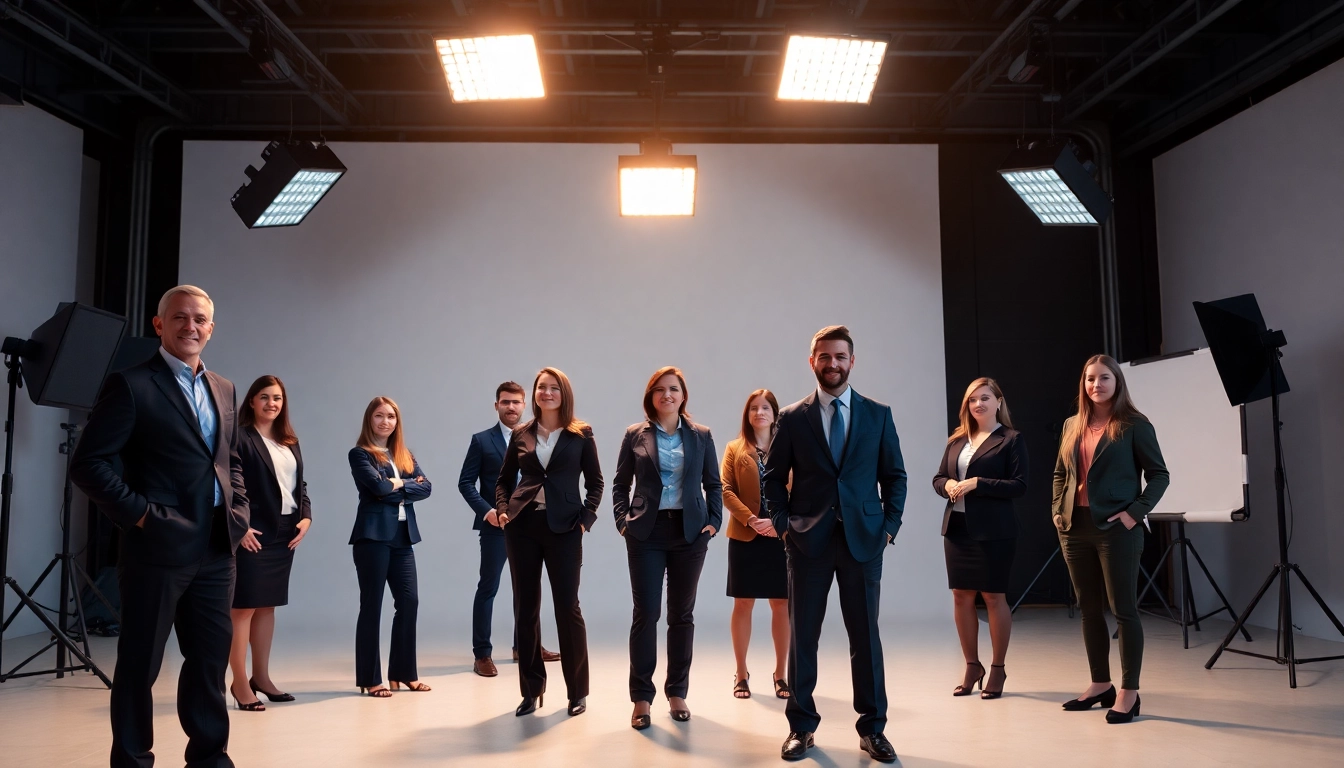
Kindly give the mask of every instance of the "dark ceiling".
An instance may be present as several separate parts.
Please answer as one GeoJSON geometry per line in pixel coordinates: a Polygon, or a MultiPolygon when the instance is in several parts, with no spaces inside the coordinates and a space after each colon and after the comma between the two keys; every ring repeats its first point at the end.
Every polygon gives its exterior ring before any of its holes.
{"type": "Polygon", "coordinates": [[[1081,123],[1109,130],[1116,153],[1146,153],[1344,55],[1344,1],[1314,0],[852,0],[845,2],[775,2],[771,0],[544,0],[509,2],[465,0],[210,0],[108,1],[0,0],[0,79],[0,86],[22,87],[25,99],[111,137],[131,136],[144,118],[183,124],[191,135],[273,137],[290,130],[340,139],[626,141],[651,131],[654,93],[642,51],[660,43],[674,50],[660,120],[663,132],[679,141],[932,141],[1070,130],[1081,123]],[[779,103],[774,97],[787,32],[820,29],[888,34],[891,45],[871,105],[779,103]],[[548,96],[540,102],[453,104],[433,48],[432,34],[500,30],[511,25],[537,32],[548,96]],[[290,80],[268,80],[247,52],[249,38],[262,28],[293,66],[290,80]],[[1007,66],[1031,44],[1046,61],[1031,81],[1010,83],[1007,66]]]}

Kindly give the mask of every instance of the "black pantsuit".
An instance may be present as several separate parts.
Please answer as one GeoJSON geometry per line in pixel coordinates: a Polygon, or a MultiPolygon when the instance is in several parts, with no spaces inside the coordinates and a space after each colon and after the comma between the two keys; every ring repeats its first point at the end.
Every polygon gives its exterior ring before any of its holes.
{"type": "Polygon", "coordinates": [[[361,687],[374,687],[383,683],[380,666],[380,620],[385,584],[392,593],[395,613],[392,625],[388,667],[388,680],[407,682],[418,680],[416,657],[416,626],[418,611],[418,585],[414,551],[404,521],[396,538],[389,541],[363,539],[353,544],[353,554],[360,590],[360,604],[356,632],[356,684],[361,687]]]}
{"type": "Polygon", "coordinates": [[[844,536],[834,534],[821,553],[812,556],[802,551],[788,536],[784,547],[788,560],[791,643],[788,661],[788,676],[794,692],[786,704],[786,712],[792,731],[814,732],[821,721],[813,695],[817,680],[817,656],[821,629],[833,578],[838,585],[840,608],[849,639],[854,710],[859,714],[855,729],[862,735],[883,732],[887,720],[884,664],[878,628],[878,614],[883,557],[881,551],[872,559],[863,562],[855,559],[844,536]]]}
{"type": "Polygon", "coordinates": [[[548,574],[556,618],[562,670],[569,700],[576,701],[589,694],[589,672],[586,625],[580,608],[578,596],[582,563],[583,530],[577,526],[561,534],[551,530],[544,512],[531,505],[505,526],[505,539],[514,592],[514,609],[519,661],[520,690],[524,697],[537,697],[546,691],[547,678],[540,638],[541,580],[543,566],[548,574]]]}
{"type": "Polygon", "coordinates": [[[537,697],[546,690],[547,673],[542,659],[540,629],[541,573],[543,566],[549,575],[559,638],[562,667],[570,703],[586,697],[590,689],[586,628],[578,600],[584,531],[592,529],[604,485],[592,430],[584,425],[578,433],[566,427],[559,433],[547,464],[543,466],[537,453],[537,423],[530,422],[513,430],[495,488],[497,510],[507,516],[504,532],[514,594],[515,634],[519,660],[520,691],[525,698],[537,697]],[[585,495],[579,495],[580,475],[583,479],[585,495]],[[545,499],[544,509],[538,503],[539,494],[545,499]]]}
{"type": "Polygon", "coordinates": [[[711,535],[703,532],[689,543],[683,535],[680,510],[660,511],[652,532],[642,541],[632,536],[625,537],[634,606],[629,643],[630,659],[629,688],[632,702],[652,702],[656,691],[653,678],[657,663],[657,625],[661,615],[664,577],[667,583],[667,673],[664,689],[665,697],[687,697],[695,628],[693,616],[698,584],[711,535]]]}

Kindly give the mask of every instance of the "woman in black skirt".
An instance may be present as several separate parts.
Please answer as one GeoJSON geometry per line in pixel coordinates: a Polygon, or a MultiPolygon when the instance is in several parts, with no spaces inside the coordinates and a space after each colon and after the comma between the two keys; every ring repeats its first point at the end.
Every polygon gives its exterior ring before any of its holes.
{"type": "Polygon", "coordinates": [[[727,445],[721,470],[724,508],[730,513],[727,526],[728,546],[728,575],[727,594],[735,599],[730,626],[736,662],[733,692],[735,697],[745,699],[751,696],[746,658],[752,627],[752,614],[756,599],[769,599],[772,617],[771,627],[775,653],[773,684],[777,698],[788,698],[791,692],[786,680],[789,633],[787,566],[783,545],[768,517],[760,517],[764,462],[776,425],[779,409],[776,397],[768,389],[759,389],[751,393],[744,408],[740,436],[727,445]]]}
{"type": "Polygon", "coordinates": [[[310,504],[303,475],[303,461],[296,436],[290,424],[285,387],[277,377],[268,375],[258,378],[249,389],[238,414],[241,431],[239,453],[251,511],[250,528],[237,552],[235,593],[231,613],[233,632],[230,661],[233,677],[230,690],[240,710],[264,712],[265,706],[255,694],[264,693],[271,702],[293,701],[294,696],[280,691],[270,677],[269,662],[275,623],[275,606],[287,605],[289,578],[295,550],[311,525],[310,504]],[[246,665],[249,643],[252,651],[252,675],[247,674],[246,665]]]}
{"type": "Polygon", "coordinates": [[[1012,500],[1025,495],[1028,458],[1022,436],[1012,428],[1007,402],[997,382],[989,378],[978,378],[968,386],[959,411],[959,425],[950,437],[933,484],[936,493],[948,499],[942,526],[949,585],[954,595],[954,618],[967,667],[962,683],[953,689],[953,696],[969,695],[978,682],[983,699],[1001,697],[1006,677],[1005,660],[1011,629],[1011,613],[1005,596],[1016,546],[1017,524],[1012,500]],[[977,592],[985,599],[993,653],[988,683],[978,653],[978,624],[975,601],[977,592]]]}

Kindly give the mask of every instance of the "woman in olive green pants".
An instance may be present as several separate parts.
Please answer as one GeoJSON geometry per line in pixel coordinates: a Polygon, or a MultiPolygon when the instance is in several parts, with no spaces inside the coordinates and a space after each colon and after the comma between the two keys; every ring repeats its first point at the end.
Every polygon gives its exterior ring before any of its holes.
{"type": "Polygon", "coordinates": [[[1088,359],[1079,384],[1078,413],[1065,422],[1053,483],[1053,518],[1081,610],[1084,640],[1093,683],[1077,698],[1064,703],[1065,711],[1086,710],[1099,703],[1108,708],[1107,723],[1129,722],[1141,711],[1138,690],[1144,642],[1136,592],[1145,534],[1141,521],[1160,499],[1170,482],[1152,424],[1134,407],[1118,364],[1110,356],[1098,355],[1088,359]],[[1119,695],[1112,683],[1109,664],[1110,635],[1103,612],[1108,601],[1118,623],[1122,679],[1119,695]]]}

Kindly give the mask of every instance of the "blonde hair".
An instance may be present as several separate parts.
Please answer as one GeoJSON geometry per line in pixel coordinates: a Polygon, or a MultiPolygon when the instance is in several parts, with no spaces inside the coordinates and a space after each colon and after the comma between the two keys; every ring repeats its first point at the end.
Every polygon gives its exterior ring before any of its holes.
{"type": "Polygon", "coordinates": [[[1122,436],[1123,432],[1137,420],[1147,421],[1146,416],[1137,410],[1130,397],[1126,383],[1118,362],[1107,354],[1091,356],[1084,365],[1079,382],[1077,415],[1065,426],[1060,443],[1060,456],[1065,466],[1071,471],[1076,469],[1075,462],[1078,446],[1085,427],[1089,424],[1096,406],[1086,394],[1087,369],[1094,364],[1100,364],[1109,369],[1115,379],[1115,391],[1111,398],[1111,415],[1105,432],[1109,442],[1115,442],[1122,436]]]}
{"type": "Polygon", "coordinates": [[[371,454],[379,461],[393,463],[403,475],[409,475],[414,472],[414,457],[406,447],[403,435],[403,423],[400,409],[391,398],[379,396],[372,399],[366,408],[357,445],[371,454]],[[376,410],[385,405],[391,408],[396,418],[396,426],[388,437],[386,449],[379,447],[376,443],[372,425],[372,417],[376,410]]]}
{"type": "Polygon", "coordinates": [[[987,377],[980,377],[971,382],[963,396],[959,410],[959,424],[948,439],[949,444],[961,438],[974,436],[978,431],[978,424],[970,412],[969,398],[979,387],[987,387],[996,398],[1000,400],[999,410],[996,416],[998,423],[1010,429],[1013,428],[1007,402],[998,383],[994,379],[987,377]]]}
{"type": "Polygon", "coordinates": [[[173,296],[183,294],[197,297],[205,300],[209,307],[210,319],[213,320],[214,304],[209,295],[202,289],[194,285],[182,284],[174,287],[165,292],[159,301],[157,309],[157,316],[164,320],[167,312],[169,302],[173,296]]]}

